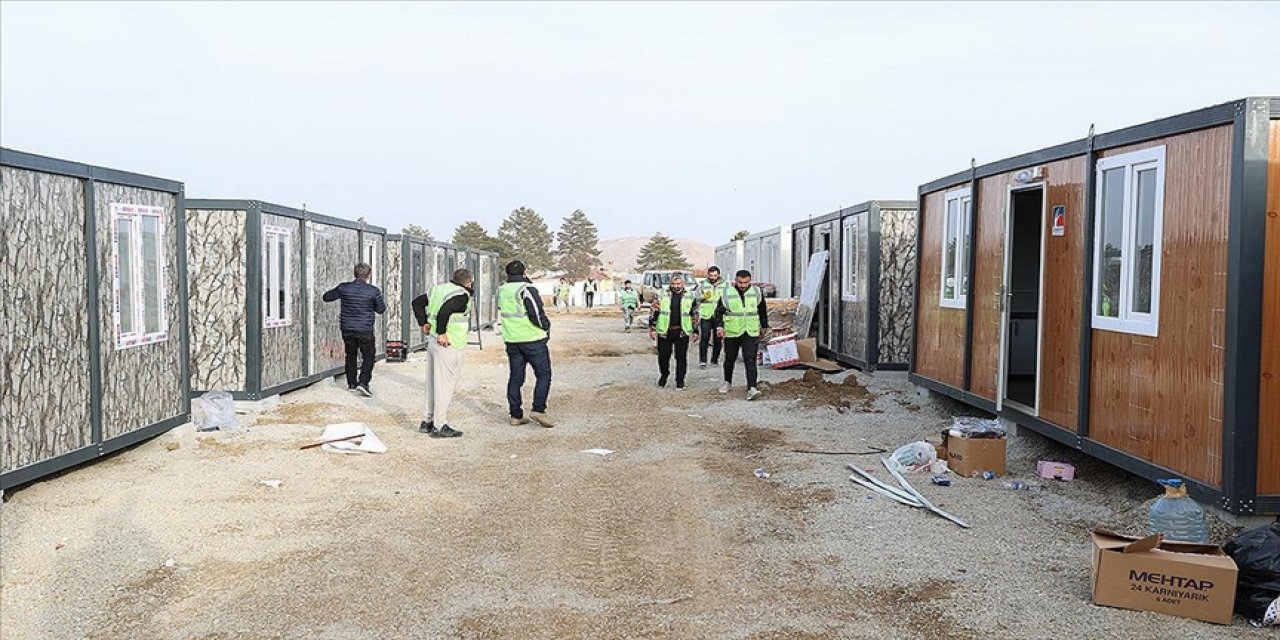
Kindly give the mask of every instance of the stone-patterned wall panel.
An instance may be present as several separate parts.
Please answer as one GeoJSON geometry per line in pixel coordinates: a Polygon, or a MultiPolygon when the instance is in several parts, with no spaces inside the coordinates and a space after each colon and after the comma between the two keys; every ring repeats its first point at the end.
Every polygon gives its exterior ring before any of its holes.
{"type": "Polygon", "coordinates": [[[308,222],[310,251],[314,261],[308,268],[311,274],[312,292],[312,316],[311,331],[313,374],[343,368],[345,360],[345,349],[340,326],[340,306],[338,302],[327,303],[322,300],[323,293],[343,282],[352,280],[352,268],[359,255],[358,234],[356,230],[308,222]]]}
{"type": "Polygon", "coordinates": [[[882,364],[893,363],[904,364],[908,361],[911,345],[912,307],[915,274],[916,226],[916,212],[912,210],[890,210],[881,212],[880,309],[880,332],[879,359],[882,364]]]}
{"type": "Polygon", "coordinates": [[[293,233],[290,246],[293,259],[290,265],[290,296],[293,321],[287,325],[272,327],[262,326],[262,388],[266,389],[304,378],[306,374],[305,367],[306,348],[303,329],[306,313],[303,283],[302,224],[297,218],[263,213],[262,225],[289,229],[293,233]]]}
{"type": "Polygon", "coordinates": [[[188,380],[181,375],[181,362],[186,345],[182,342],[180,319],[183,302],[179,297],[177,199],[174,194],[108,183],[96,183],[95,188],[101,321],[103,438],[110,439],[185,413],[188,380]],[[114,263],[111,203],[135,204],[164,208],[164,250],[164,316],[168,337],[163,341],[116,350],[114,329],[114,263]]]}
{"type": "Polygon", "coordinates": [[[191,389],[196,390],[246,390],[246,297],[247,293],[246,212],[234,210],[187,210],[188,295],[191,354],[191,389]]]}
{"type": "Polygon", "coordinates": [[[85,212],[83,182],[79,179],[7,167],[0,168],[0,247],[3,251],[0,273],[0,317],[4,317],[4,334],[0,338],[4,355],[0,360],[0,471],[7,472],[87,446],[91,439],[89,362],[87,352],[88,324],[85,312],[88,302],[84,228],[85,212]]]}
{"type": "Polygon", "coordinates": [[[402,340],[401,329],[402,308],[405,303],[401,296],[401,288],[402,268],[401,251],[402,243],[398,240],[388,240],[386,244],[385,264],[386,262],[384,296],[387,306],[386,316],[387,340],[402,340]]]}

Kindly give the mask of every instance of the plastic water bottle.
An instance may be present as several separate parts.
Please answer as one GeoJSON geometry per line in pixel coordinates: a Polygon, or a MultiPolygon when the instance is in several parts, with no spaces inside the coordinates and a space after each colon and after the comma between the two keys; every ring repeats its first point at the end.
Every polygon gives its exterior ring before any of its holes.
{"type": "Polygon", "coordinates": [[[1183,481],[1179,479],[1165,479],[1157,481],[1165,487],[1165,494],[1156,501],[1149,513],[1149,532],[1153,534],[1161,532],[1170,540],[1198,543],[1208,543],[1208,529],[1204,512],[1200,505],[1188,496],[1183,481]]]}

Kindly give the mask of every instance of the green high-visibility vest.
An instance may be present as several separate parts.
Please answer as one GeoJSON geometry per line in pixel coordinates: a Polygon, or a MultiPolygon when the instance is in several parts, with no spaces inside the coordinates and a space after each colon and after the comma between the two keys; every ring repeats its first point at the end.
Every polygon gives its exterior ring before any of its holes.
{"type": "Polygon", "coordinates": [[[559,297],[566,298],[570,297],[571,291],[570,285],[562,284],[557,287],[557,292],[559,297]]]}
{"type": "Polygon", "coordinates": [[[547,332],[529,320],[524,304],[524,293],[526,289],[532,286],[528,283],[516,282],[507,282],[500,287],[497,295],[499,312],[501,316],[501,326],[504,343],[529,343],[541,341],[547,337],[547,332]]]}
{"type": "Polygon", "coordinates": [[[726,287],[723,291],[722,301],[727,309],[723,317],[725,338],[736,338],[745,334],[754,337],[759,337],[761,328],[758,313],[758,307],[764,296],[757,286],[751,286],[742,296],[735,287],[726,287]]]}
{"type": "Polygon", "coordinates": [[[719,282],[713,285],[709,281],[705,281],[699,288],[699,295],[701,300],[699,310],[700,316],[705,319],[709,319],[713,317],[719,301],[723,295],[724,287],[726,286],[725,282],[722,278],[719,282]]]}
{"type": "Polygon", "coordinates": [[[619,292],[619,304],[623,307],[639,308],[639,300],[637,292],[634,289],[630,290],[624,289],[619,292]]]}
{"type": "MultiPolygon", "coordinates": [[[[657,332],[664,335],[669,331],[671,316],[671,294],[666,294],[661,298],[656,326],[657,332]]],[[[681,297],[681,328],[687,334],[692,333],[692,313],[693,301],[691,296],[687,293],[681,297]]]]}
{"type": "Polygon", "coordinates": [[[452,314],[445,332],[450,342],[451,347],[462,349],[467,345],[470,326],[471,297],[469,292],[462,287],[451,282],[435,285],[430,292],[428,303],[428,322],[434,322],[445,302],[457,296],[462,295],[467,297],[466,306],[462,312],[452,314]]]}

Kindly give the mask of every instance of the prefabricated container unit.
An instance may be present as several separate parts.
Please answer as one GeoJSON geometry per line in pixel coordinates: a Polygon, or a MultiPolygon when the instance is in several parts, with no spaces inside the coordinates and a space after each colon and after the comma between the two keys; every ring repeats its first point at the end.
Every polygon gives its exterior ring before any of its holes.
{"type": "MultiPolygon", "coordinates": [[[[714,251],[714,265],[718,267],[722,273],[731,278],[736,271],[744,267],[744,240],[736,240],[716,247],[714,251]]],[[[779,289],[778,294],[783,297],[790,293],[789,288],[787,290],[779,289]]]]}
{"type": "Polygon", "coordinates": [[[386,235],[387,277],[387,339],[404,341],[408,350],[421,350],[427,346],[426,339],[418,328],[411,304],[414,298],[429,291],[432,286],[448,281],[456,269],[465,268],[472,271],[475,282],[475,299],[478,327],[491,327],[496,322],[497,310],[496,301],[498,257],[496,253],[470,249],[446,243],[403,234],[386,235]]]}
{"type": "Polygon", "coordinates": [[[917,304],[911,379],[918,384],[1003,417],[1149,479],[1183,477],[1195,498],[1238,514],[1280,514],[1280,178],[1280,98],[1248,98],[1028,153],[942,178],[920,187],[917,304]]]}
{"type": "Polygon", "coordinates": [[[183,183],[0,148],[0,244],[3,248],[0,306],[5,338],[0,399],[0,490],[23,484],[154,436],[188,421],[190,405],[186,385],[188,358],[183,205],[183,183]]]}
{"type": "Polygon", "coordinates": [[[477,329],[491,328],[496,325],[498,316],[497,301],[497,289],[505,279],[504,265],[500,265],[498,253],[468,248],[467,253],[475,281],[474,294],[476,309],[477,329]]]}
{"type": "MultiPolygon", "coordinates": [[[[340,303],[322,301],[323,292],[353,278],[354,264],[364,261],[372,266],[372,283],[385,289],[384,228],[255,200],[187,199],[186,220],[190,318],[192,327],[190,388],[195,396],[211,390],[229,391],[236,399],[257,400],[302,387],[343,372],[345,352],[339,320],[340,303]]],[[[384,344],[385,317],[374,324],[378,345],[384,344]]]]}
{"type": "Polygon", "coordinates": [[[812,254],[828,250],[828,264],[819,291],[812,325],[819,353],[836,361],[868,371],[880,369],[906,370],[910,353],[916,240],[916,202],[883,200],[867,202],[795,224],[792,230],[795,259],[789,262],[798,295],[812,254]]]}
{"type": "MultiPolygon", "coordinates": [[[[754,282],[761,282],[775,285],[777,296],[786,297],[792,288],[792,225],[786,225],[749,235],[743,240],[742,257],[736,270],[745,269],[752,272],[754,282]]],[[[722,272],[731,278],[734,272],[725,272],[722,267],[722,272]]]]}

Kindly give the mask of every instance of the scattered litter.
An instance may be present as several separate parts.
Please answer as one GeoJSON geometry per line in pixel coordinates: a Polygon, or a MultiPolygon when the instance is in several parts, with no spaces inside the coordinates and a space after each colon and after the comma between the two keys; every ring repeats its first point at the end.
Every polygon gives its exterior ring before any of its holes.
{"type": "Polygon", "coordinates": [[[1037,475],[1046,479],[1052,479],[1064,481],[1070,481],[1074,479],[1075,471],[1074,466],[1066,463],[1046,461],[1037,461],[1037,475]]]}
{"type": "Polygon", "coordinates": [[[1006,434],[1005,430],[998,419],[990,419],[968,416],[953,416],[953,425],[947,432],[951,437],[970,438],[1004,438],[1006,434]]]}
{"type": "Polygon", "coordinates": [[[887,449],[876,447],[870,447],[865,451],[836,451],[818,450],[792,449],[791,452],[794,453],[823,455],[862,455],[879,454],[888,453],[887,449]]]}
{"type": "Polygon", "coordinates": [[[1227,544],[1224,549],[1237,565],[1238,575],[1235,610],[1246,618],[1254,627],[1280,626],[1280,521],[1243,532],[1227,544]]]}
{"type": "Polygon", "coordinates": [[[66,545],[63,543],[58,543],[56,544],[55,545],[55,550],[59,550],[64,549],[66,545]]]}
{"type": "Polygon", "coordinates": [[[209,431],[238,429],[240,425],[236,415],[234,400],[231,394],[225,391],[211,391],[191,400],[191,419],[195,426],[196,430],[202,432],[209,431]]]}
{"type": "Polygon", "coordinates": [[[170,452],[174,451],[180,448],[180,443],[176,442],[170,442],[165,445],[165,449],[170,452]]]}
{"type": "Polygon", "coordinates": [[[1168,541],[1160,532],[1143,538],[1119,534],[1100,527],[1093,530],[1091,559],[1083,559],[1084,566],[1092,566],[1092,599],[1096,604],[1140,611],[1147,611],[1229,625],[1232,621],[1238,574],[1236,563],[1217,545],[1168,541]]]}
{"type": "Polygon", "coordinates": [[[889,498],[908,506],[926,509],[933,513],[947,519],[964,528],[972,528],[967,523],[955,516],[936,507],[909,484],[897,469],[897,464],[889,458],[881,458],[882,464],[898,482],[901,488],[896,488],[873,476],[868,472],[852,464],[848,465],[855,473],[850,480],[889,498]]]}
{"type": "Polygon", "coordinates": [[[761,467],[762,468],[757,468],[754,472],[755,477],[761,479],[767,479],[771,477],[771,475],[765,468],[761,467]]]}
{"type": "Polygon", "coordinates": [[[695,414],[686,414],[686,417],[695,419],[699,419],[703,418],[703,416],[695,414]]]}
{"type": "Polygon", "coordinates": [[[510,459],[515,459],[517,458],[517,454],[511,454],[510,457],[510,459]]]}
{"type": "Polygon", "coordinates": [[[589,449],[581,450],[581,453],[585,453],[590,454],[601,456],[607,456],[615,452],[612,450],[600,448],[593,448],[589,449]]]}
{"type": "Polygon", "coordinates": [[[1033,491],[1037,492],[1042,490],[1041,486],[1019,481],[1010,481],[1003,484],[1004,489],[1015,491],[1033,491]]]}
{"type": "Polygon", "coordinates": [[[1157,480],[1165,489],[1165,493],[1155,501],[1149,511],[1148,520],[1150,534],[1162,533],[1171,540],[1199,543],[1209,543],[1209,537],[1207,523],[1204,511],[1198,503],[1187,495],[1187,489],[1180,478],[1157,480]]]}
{"type": "Polygon", "coordinates": [[[934,485],[947,487],[951,485],[951,481],[943,475],[932,475],[931,480],[934,485]]]}
{"type": "Polygon", "coordinates": [[[174,558],[170,558],[166,560],[163,563],[166,568],[172,568],[176,566],[176,562],[174,558]]]}
{"type": "Polygon", "coordinates": [[[923,471],[929,469],[930,465],[937,460],[936,451],[933,445],[923,441],[916,441],[903,446],[894,451],[889,458],[900,470],[911,472],[923,471]]]}
{"type": "Polygon", "coordinates": [[[387,452],[387,447],[366,424],[357,422],[328,424],[321,436],[321,442],[303,446],[302,449],[318,447],[329,452],[354,454],[359,453],[383,453],[387,452]]]}
{"type": "Polygon", "coordinates": [[[656,605],[668,605],[678,603],[687,600],[692,599],[692,595],[683,595],[671,598],[651,600],[640,603],[641,606],[656,605]]]}
{"type": "MultiPolygon", "coordinates": [[[[989,470],[981,472],[981,477],[986,480],[990,480],[996,478],[997,474],[989,470]]],[[[977,476],[977,472],[974,472],[974,475],[977,476]]]]}
{"type": "Polygon", "coordinates": [[[269,479],[267,480],[261,480],[258,484],[266,486],[273,489],[278,489],[282,487],[283,481],[279,479],[269,479]]]}

